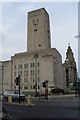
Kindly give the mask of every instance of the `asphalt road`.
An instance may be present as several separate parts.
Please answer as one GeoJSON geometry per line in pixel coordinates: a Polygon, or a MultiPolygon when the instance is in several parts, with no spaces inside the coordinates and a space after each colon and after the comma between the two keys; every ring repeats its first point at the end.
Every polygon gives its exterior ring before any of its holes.
{"type": "Polygon", "coordinates": [[[45,101],[44,99],[35,99],[37,100],[33,99],[32,105],[33,104],[32,106],[28,106],[26,103],[26,102],[20,104],[20,105],[17,103],[7,104],[9,103],[3,103],[3,108],[4,106],[7,110],[10,116],[10,120],[19,120],[21,118],[22,118],[21,120],[23,120],[23,118],[77,118],[79,119],[80,117],[80,108],[79,99],[78,99],[74,97],[69,97],[61,98],[63,97],[58,98],[57,96],[57,98],[53,98],[45,101]]]}

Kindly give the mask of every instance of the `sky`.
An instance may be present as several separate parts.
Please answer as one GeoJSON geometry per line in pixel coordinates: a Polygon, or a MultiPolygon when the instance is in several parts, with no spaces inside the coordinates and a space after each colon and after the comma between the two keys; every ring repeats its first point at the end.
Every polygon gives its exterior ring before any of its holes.
{"type": "Polygon", "coordinates": [[[7,1],[5,2],[0,2],[0,27],[0,40],[2,37],[2,40],[0,42],[0,51],[2,51],[0,54],[0,60],[10,60],[12,55],[13,56],[16,53],[24,52],[27,51],[27,13],[30,11],[41,8],[45,8],[49,14],[50,20],[51,38],[51,46],[52,48],[56,48],[60,53],[62,56],[62,62],[64,62],[66,57],[66,52],[68,47],[68,43],[70,43],[70,45],[74,53],[75,60],[77,63],[77,68],[78,66],[78,39],[75,38],[76,35],[78,35],[78,2],[40,2],[8,2],[7,1]]]}

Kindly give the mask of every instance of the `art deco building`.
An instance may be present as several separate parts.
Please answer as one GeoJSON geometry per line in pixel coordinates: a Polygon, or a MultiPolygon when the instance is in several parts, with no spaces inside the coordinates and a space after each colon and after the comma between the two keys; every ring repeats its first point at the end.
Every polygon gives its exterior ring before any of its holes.
{"type": "Polygon", "coordinates": [[[62,66],[62,58],[59,52],[55,48],[51,48],[50,28],[49,16],[47,12],[44,8],[40,9],[37,10],[33,11],[32,11],[28,13],[28,21],[27,38],[27,52],[16,54],[15,55],[11,57],[12,67],[12,88],[15,89],[16,89],[16,86],[14,82],[15,78],[19,75],[21,76],[21,89],[24,90],[30,90],[34,91],[34,86],[36,83],[37,81],[37,89],[41,91],[43,90],[42,83],[43,81],[48,80],[49,86],[54,86],[59,88],[63,88],[64,87],[63,83],[62,66]]]}
{"type": "MultiPolygon", "coordinates": [[[[24,91],[35,91],[34,87],[36,83],[37,85],[37,90],[39,91],[43,91],[44,89],[42,85],[42,83],[46,80],[48,80],[48,86],[51,87],[55,87],[65,89],[65,74],[63,70],[62,59],[62,57],[58,50],[55,48],[51,48],[51,43],[50,30],[50,26],[49,15],[45,9],[44,8],[40,8],[42,9],[35,10],[28,13],[28,22],[26,21],[28,23],[27,34],[27,48],[26,52],[20,53],[18,53],[13,56],[12,56],[10,61],[4,61],[3,64],[3,71],[4,77],[3,79],[4,83],[3,88],[4,86],[4,90],[7,89],[17,89],[17,87],[15,83],[15,79],[19,74],[21,77],[21,89],[24,91]]],[[[72,63],[75,64],[75,63],[76,62],[72,63]]],[[[67,56],[68,58],[68,55],[67,56]]],[[[74,59],[73,60],[74,62],[74,59]]],[[[74,66],[75,68],[75,65],[74,66]]]]}

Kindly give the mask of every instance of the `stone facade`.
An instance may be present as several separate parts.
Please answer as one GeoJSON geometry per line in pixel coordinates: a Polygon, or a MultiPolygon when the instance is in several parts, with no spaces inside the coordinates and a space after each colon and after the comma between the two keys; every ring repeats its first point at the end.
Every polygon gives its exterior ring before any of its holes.
{"type": "Polygon", "coordinates": [[[37,50],[36,53],[38,56],[36,59],[36,63],[35,64],[34,52],[27,52],[23,53],[15,54],[15,56],[13,56],[11,60],[13,64],[12,65],[12,78],[13,82],[12,83],[13,89],[16,89],[16,86],[14,82],[15,78],[19,75],[21,76],[21,89],[25,91],[26,90],[30,91],[34,91],[35,89],[34,90],[35,80],[35,73],[36,71],[37,81],[37,87],[38,91],[42,91],[44,89],[42,85],[43,81],[47,80],[49,81],[48,84],[49,87],[56,86],[54,87],[62,88],[62,90],[64,86],[63,83],[63,74],[62,69],[63,71],[62,66],[62,59],[60,53],[54,48],[49,48],[51,49],[41,50],[37,50]],[[37,66],[35,71],[35,65],[37,66]]]}
{"type": "Polygon", "coordinates": [[[34,50],[43,49],[51,48],[51,44],[50,33],[50,25],[48,24],[50,24],[49,20],[49,16],[47,12],[44,8],[40,9],[37,9],[39,10],[32,11],[28,13],[28,24],[27,39],[27,50],[29,51],[33,50],[34,52],[34,50]]]}

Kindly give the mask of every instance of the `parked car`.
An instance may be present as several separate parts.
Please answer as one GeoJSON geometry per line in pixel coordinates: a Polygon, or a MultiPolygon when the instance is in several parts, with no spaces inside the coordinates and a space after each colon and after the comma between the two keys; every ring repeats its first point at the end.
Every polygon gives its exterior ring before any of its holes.
{"type": "MultiPolygon", "coordinates": [[[[15,101],[19,100],[19,91],[17,90],[5,90],[3,96],[4,99],[7,100],[8,100],[8,97],[11,96],[13,98],[11,99],[15,101]]],[[[20,100],[24,101],[25,100],[25,96],[22,92],[21,90],[20,93],[20,100]]]]}

